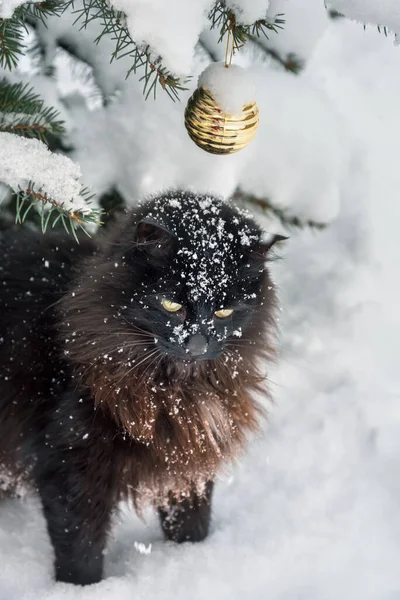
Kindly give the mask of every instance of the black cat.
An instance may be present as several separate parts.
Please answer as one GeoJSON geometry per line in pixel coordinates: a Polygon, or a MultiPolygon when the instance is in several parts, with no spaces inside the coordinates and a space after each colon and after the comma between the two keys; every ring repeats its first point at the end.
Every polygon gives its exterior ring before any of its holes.
{"type": "Polygon", "coordinates": [[[246,435],[257,428],[261,410],[251,395],[265,382],[255,366],[259,358],[271,356],[275,295],[265,264],[268,251],[280,235],[263,244],[261,230],[249,216],[217,198],[172,191],[145,203],[127,215],[123,223],[93,240],[82,240],[79,245],[67,236],[8,231],[1,234],[0,349],[0,464],[18,477],[22,474],[33,481],[39,493],[55,553],[56,579],[83,585],[101,580],[104,548],[112,513],[121,498],[131,497],[138,508],[147,500],[158,508],[165,536],[176,541],[202,540],[208,533],[213,478],[223,462],[233,459],[244,446],[246,435]]]}

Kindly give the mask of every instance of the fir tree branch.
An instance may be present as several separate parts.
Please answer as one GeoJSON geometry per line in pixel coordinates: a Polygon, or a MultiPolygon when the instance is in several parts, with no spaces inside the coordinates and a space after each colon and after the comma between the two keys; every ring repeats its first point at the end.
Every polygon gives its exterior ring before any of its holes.
{"type": "Polygon", "coordinates": [[[241,23],[234,11],[230,8],[226,6],[224,0],[218,0],[210,11],[208,17],[211,22],[211,29],[219,28],[220,36],[218,42],[221,42],[226,34],[230,32],[233,38],[233,46],[235,51],[240,49],[251,37],[259,37],[263,35],[268,39],[268,32],[278,33],[278,30],[283,28],[284,23],[283,14],[277,14],[272,22],[266,19],[260,19],[252,24],[247,24],[241,23]]]}
{"type": "MultiPolygon", "coordinates": [[[[49,135],[59,136],[65,131],[61,124],[63,122],[54,122],[46,119],[46,116],[42,115],[37,119],[22,116],[9,121],[0,115],[0,132],[7,132],[26,137],[31,137],[36,138],[42,141],[47,141],[49,135]]],[[[48,109],[49,113],[52,109],[48,109]]]]}
{"type": "Polygon", "coordinates": [[[39,95],[35,94],[32,88],[29,88],[28,84],[17,83],[15,84],[10,84],[4,77],[0,82],[0,111],[4,113],[8,113],[23,112],[27,114],[33,114],[39,111],[43,103],[39,95]]]}
{"type": "Polygon", "coordinates": [[[48,136],[61,136],[64,132],[63,121],[60,120],[58,111],[50,107],[45,107],[42,99],[26,84],[18,83],[10,84],[4,79],[0,81],[0,132],[7,132],[26,137],[34,137],[43,141],[47,141],[48,136]]]}
{"type": "Polygon", "coordinates": [[[14,12],[13,16],[9,19],[0,19],[0,67],[11,70],[17,66],[19,58],[25,51],[26,47],[23,42],[26,29],[26,23],[39,20],[45,24],[46,18],[52,15],[61,15],[64,11],[66,6],[64,0],[44,0],[38,3],[29,3],[19,6],[14,12]]]}
{"type": "Polygon", "coordinates": [[[219,61],[219,57],[217,55],[209,46],[204,40],[202,36],[201,35],[198,41],[197,46],[197,47],[201,48],[204,52],[209,58],[212,62],[217,62],[219,61]]]}
{"type": "Polygon", "coordinates": [[[245,193],[238,188],[234,193],[231,199],[235,202],[241,205],[255,207],[264,213],[273,215],[276,218],[286,227],[290,229],[295,228],[303,229],[307,227],[318,230],[322,230],[327,227],[327,223],[318,222],[311,220],[303,220],[296,216],[290,214],[284,209],[275,206],[267,199],[258,197],[254,195],[245,193]]]}
{"type": "Polygon", "coordinates": [[[17,19],[13,17],[12,19],[0,19],[0,67],[6,69],[11,70],[17,66],[19,58],[24,52],[25,48],[23,41],[24,37],[25,25],[17,19]]]}
{"type": "MultiPolygon", "coordinates": [[[[88,212],[74,211],[67,210],[65,206],[52,199],[44,192],[40,190],[36,191],[34,182],[30,182],[27,187],[19,192],[16,197],[16,223],[23,223],[33,207],[37,207],[40,217],[42,231],[44,234],[50,225],[53,229],[59,221],[63,224],[65,230],[73,235],[78,242],[76,230],[81,229],[90,237],[90,235],[84,226],[91,224],[100,225],[101,210],[97,209],[92,209],[88,212]]],[[[88,190],[83,188],[80,194],[85,200],[85,204],[90,204],[90,201],[93,196],[89,196],[88,190]]]]}
{"type": "MultiPolygon", "coordinates": [[[[330,18],[333,20],[347,18],[346,15],[335,9],[330,7],[325,0],[324,5],[328,13],[330,18]]],[[[375,24],[379,34],[383,33],[387,38],[391,31],[387,26],[380,24],[375,24]]],[[[364,30],[366,30],[368,23],[362,23],[364,30]]],[[[361,20],[356,20],[359,22],[361,20]]]]}
{"type": "Polygon", "coordinates": [[[19,19],[23,22],[31,22],[40,21],[47,27],[46,21],[49,16],[60,16],[64,13],[66,6],[65,0],[43,0],[39,2],[29,2],[18,7],[14,13],[13,18],[19,19]]]}
{"type": "Polygon", "coordinates": [[[49,224],[53,226],[58,222],[62,223],[67,231],[74,234],[77,227],[84,229],[86,224],[99,223],[100,211],[90,206],[90,202],[93,196],[89,196],[88,190],[82,186],[80,166],[65,156],[51,153],[45,144],[37,139],[25,139],[9,133],[0,132],[0,153],[2,157],[0,164],[0,181],[9,186],[17,195],[17,207],[16,218],[17,222],[22,223],[35,205],[40,215],[42,230],[46,230],[49,224]]]}
{"type": "Polygon", "coordinates": [[[262,43],[261,40],[253,36],[250,37],[252,42],[266,54],[287,71],[292,73],[297,74],[304,68],[304,61],[300,57],[293,53],[288,53],[286,57],[282,57],[279,52],[272,48],[269,48],[262,43]]]}
{"type": "MultiPolygon", "coordinates": [[[[174,77],[162,64],[162,57],[153,57],[149,46],[140,46],[133,40],[127,27],[125,14],[112,8],[105,0],[83,0],[82,8],[72,11],[77,15],[76,22],[81,21],[81,28],[86,28],[90,22],[96,20],[100,21],[101,31],[94,41],[97,45],[104,35],[108,35],[115,43],[115,48],[111,56],[111,61],[126,57],[132,58],[132,64],[127,73],[127,78],[132,72],[136,74],[138,70],[144,69],[144,73],[140,80],[144,86],[143,92],[147,100],[151,93],[156,98],[156,92],[159,86],[175,101],[179,97],[178,92],[186,89],[185,84],[187,82],[174,77]]],[[[74,8],[74,0],[68,0],[67,6],[74,8]]]]}
{"type": "Polygon", "coordinates": [[[124,198],[115,186],[114,186],[99,197],[98,203],[102,211],[102,227],[105,228],[118,219],[126,210],[126,202],[124,198]]]}
{"type": "Polygon", "coordinates": [[[383,32],[386,38],[387,36],[388,38],[388,28],[386,26],[378,25],[377,26],[378,32],[381,33],[383,32]]]}

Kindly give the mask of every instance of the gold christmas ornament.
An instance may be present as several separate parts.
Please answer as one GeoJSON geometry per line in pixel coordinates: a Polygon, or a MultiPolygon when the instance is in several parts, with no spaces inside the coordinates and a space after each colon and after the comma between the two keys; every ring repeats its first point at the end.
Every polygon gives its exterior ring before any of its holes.
{"type": "Polygon", "coordinates": [[[235,48],[234,38],[228,30],[225,58],[225,62],[211,65],[199,76],[199,86],[189,100],[185,112],[185,125],[189,135],[196,145],[208,152],[213,154],[226,155],[236,152],[247,146],[256,133],[259,122],[259,111],[254,99],[255,89],[245,70],[231,63],[235,48]]]}
{"type": "Polygon", "coordinates": [[[241,114],[230,114],[224,113],[214,100],[212,94],[207,90],[200,87],[194,93],[189,100],[185,112],[185,125],[189,135],[196,145],[209,153],[223,155],[231,154],[238,151],[247,146],[254,136],[257,130],[259,122],[259,112],[255,102],[243,106],[241,114]]]}

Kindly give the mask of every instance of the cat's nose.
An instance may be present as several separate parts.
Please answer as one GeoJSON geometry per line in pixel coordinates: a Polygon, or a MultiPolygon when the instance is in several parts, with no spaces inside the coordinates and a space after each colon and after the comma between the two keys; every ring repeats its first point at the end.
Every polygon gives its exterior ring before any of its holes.
{"type": "Polygon", "coordinates": [[[207,339],[203,335],[199,334],[195,334],[190,337],[186,345],[186,351],[193,356],[199,356],[205,354],[207,350],[208,346],[207,339]]]}

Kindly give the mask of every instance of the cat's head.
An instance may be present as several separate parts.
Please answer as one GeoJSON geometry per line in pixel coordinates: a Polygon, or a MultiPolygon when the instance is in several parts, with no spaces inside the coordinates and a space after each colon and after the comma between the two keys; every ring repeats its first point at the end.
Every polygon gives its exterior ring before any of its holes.
{"type": "Polygon", "coordinates": [[[254,334],[263,334],[264,324],[272,307],[273,292],[265,266],[267,255],[272,246],[282,236],[271,236],[269,241],[263,241],[263,232],[253,219],[232,205],[213,197],[185,192],[172,192],[151,200],[139,207],[118,236],[118,245],[113,248],[114,271],[123,273],[124,288],[119,290],[118,311],[127,327],[131,326],[134,332],[150,335],[150,349],[158,349],[160,354],[175,361],[199,361],[217,359],[225,350],[254,342],[254,334]]]}
{"type": "Polygon", "coordinates": [[[268,254],[273,244],[282,236],[270,236],[269,242],[264,240],[262,230],[249,215],[230,204],[208,195],[195,195],[189,192],[171,192],[145,202],[128,215],[123,225],[106,234],[98,253],[88,264],[68,296],[62,303],[62,330],[68,343],[68,356],[82,367],[109,365],[107,371],[120,370],[140,378],[140,372],[166,374],[168,379],[202,371],[209,363],[224,360],[227,369],[235,358],[247,358],[247,365],[271,347],[269,336],[273,322],[275,295],[266,266],[268,254]]]}

